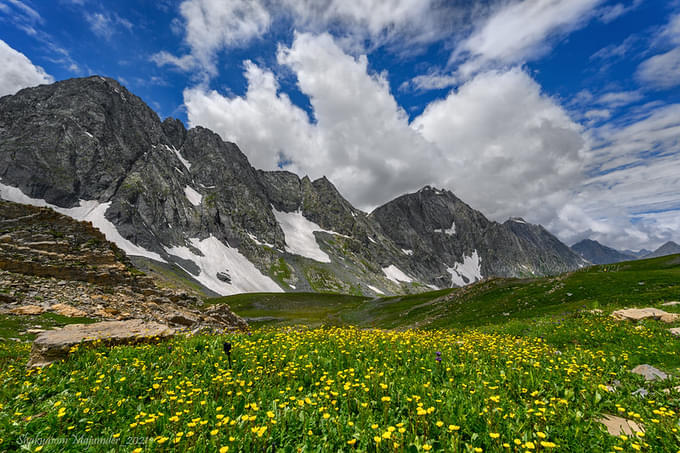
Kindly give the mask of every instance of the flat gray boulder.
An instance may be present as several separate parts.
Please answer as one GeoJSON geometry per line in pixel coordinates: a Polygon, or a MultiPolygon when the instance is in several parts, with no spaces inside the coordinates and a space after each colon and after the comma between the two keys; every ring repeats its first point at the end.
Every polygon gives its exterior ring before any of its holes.
{"type": "Polygon", "coordinates": [[[66,358],[72,347],[80,344],[87,345],[99,340],[103,344],[108,346],[133,344],[145,342],[153,342],[176,335],[174,329],[162,324],[134,319],[125,321],[109,321],[90,324],[76,324],[68,325],[62,328],[44,332],[38,335],[33,344],[27,367],[41,367],[66,358]]]}
{"type": "Polygon", "coordinates": [[[668,375],[664,372],[652,366],[646,364],[642,364],[637,366],[631,370],[632,373],[640,375],[644,377],[646,381],[663,380],[668,378],[668,375]]]}
{"type": "Polygon", "coordinates": [[[676,321],[680,316],[680,315],[673,313],[669,313],[659,309],[650,307],[648,308],[639,308],[623,309],[615,311],[610,315],[617,320],[634,321],[639,321],[645,319],[653,319],[668,323],[676,321]]]}

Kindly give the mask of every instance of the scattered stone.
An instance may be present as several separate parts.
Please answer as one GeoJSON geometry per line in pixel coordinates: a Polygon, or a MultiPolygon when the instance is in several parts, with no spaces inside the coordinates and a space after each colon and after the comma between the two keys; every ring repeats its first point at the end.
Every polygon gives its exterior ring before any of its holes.
{"type": "Polygon", "coordinates": [[[674,328],[670,328],[669,331],[672,335],[676,336],[680,336],[680,327],[676,327],[674,328]]]}
{"type": "Polygon", "coordinates": [[[46,331],[45,329],[31,328],[32,329],[27,329],[26,332],[28,334],[38,334],[46,331]]]}
{"type": "Polygon", "coordinates": [[[110,319],[115,319],[115,315],[111,313],[108,310],[100,308],[92,312],[92,315],[99,318],[110,319]]]}
{"type": "Polygon", "coordinates": [[[594,309],[588,310],[589,313],[594,314],[602,314],[603,312],[603,310],[596,308],[594,309]]]}
{"type": "Polygon", "coordinates": [[[63,304],[59,303],[60,304],[55,304],[50,307],[49,310],[54,312],[57,314],[68,317],[87,317],[88,315],[87,313],[81,310],[67,304],[63,304]]]}
{"type": "Polygon", "coordinates": [[[660,304],[663,306],[676,306],[680,305],[680,301],[670,301],[660,304]]]}
{"type": "Polygon", "coordinates": [[[21,315],[38,315],[42,314],[46,310],[42,307],[37,305],[26,305],[17,307],[10,310],[10,314],[21,315]]]}
{"type": "Polygon", "coordinates": [[[680,316],[680,315],[673,313],[669,313],[659,309],[648,307],[650,308],[640,308],[624,309],[615,311],[610,315],[617,320],[634,321],[636,322],[645,319],[653,319],[668,323],[676,321],[680,316]]]}
{"type": "Polygon", "coordinates": [[[633,392],[632,393],[633,396],[638,396],[645,397],[650,393],[644,388],[639,388],[633,392]]]}
{"type": "Polygon", "coordinates": [[[646,381],[663,380],[668,378],[668,375],[662,371],[654,367],[647,364],[643,364],[637,366],[631,370],[632,373],[640,375],[644,377],[646,381]]]}
{"type": "Polygon", "coordinates": [[[645,432],[644,427],[631,420],[625,419],[614,415],[604,414],[602,418],[595,420],[605,426],[609,434],[613,436],[627,435],[629,436],[639,432],[645,432]]]}
{"type": "Polygon", "coordinates": [[[150,342],[175,335],[174,329],[162,324],[151,322],[147,323],[140,320],[132,320],[128,321],[110,321],[91,324],[72,324],[59,329],[43,332],[35,338],[27,367],[41,367],[62,359],[66,358],[73,346],[90,344],[98,340],[109,346],[125,344],[133,344],[143,342],[150,342]]]}

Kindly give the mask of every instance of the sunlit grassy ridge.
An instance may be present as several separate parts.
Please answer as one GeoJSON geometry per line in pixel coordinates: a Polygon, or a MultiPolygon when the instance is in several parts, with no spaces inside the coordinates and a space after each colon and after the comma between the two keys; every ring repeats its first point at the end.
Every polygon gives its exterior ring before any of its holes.
{"type": "Polygon", "coordinates": [[[653,259],[589,267],[578,271],[558,276],[532,279],[491,279],[463,288],[442,290],[420,294],[370,299],[344,295],[299,293],[273,294],[247,294],[211,299],[212,303],[228,303],[236,313],[249,318],[255,318],[254,324],[290,324],[301,323],[315,325],[326,324],[389,328],[425,327],[444,328],[504,323],[511,319],[526,319],[549,314],[562,314],[586,308],[602,307],[610,309],[626,306],[641,306],[672,300],[680,300],[680,254],[653,259]]]}
{"type": "Polygon", "coordinates": [[[673,385],[672,380],[653,385],[647,399],[630,395],[643,381],[628,371],[640,357],[608,349],[614,343],[649,348],[655,359],[672,357],[678,350],[676,341],[652,324],[641,329],[600,316],[586,315],[564,321],[563,327],[553,325],[550,330],[569,329],[579,323],[583,332],[593,332],[599,347],[570,343],[558,348],[537,336],[522,337],[491,331],[389,331],[348,328],[307,329],[303,328],[270,329],[230,336],[178,338],[163,344],[76,351],[70,360],[39,371],[26,371],[23,366],[29,347],[18,344],[0,346],[0,405],[0,450],[15,450],[29,439],[97,438],[115,442],[107,445],[45,445],[42,451],[130,451],[140,447],[147,451],[287,451],[511,451],[613,451],[618,448],[656,452],[677,451],[680,440],[678,432],[680,394],[665,395],[660,388],[673,385]],[[646,432],[624,438],[609,436],[595,420],[603,413],[620,414],[643,425],[646,432]],[[230,370],[222,346],[223,340],[233,343],[234,368],[230,370]],[[620,380],[617,392],[608,392],[604,386],[620,380]],[[123,445],[136,440],[144,445],[123,445]]]}

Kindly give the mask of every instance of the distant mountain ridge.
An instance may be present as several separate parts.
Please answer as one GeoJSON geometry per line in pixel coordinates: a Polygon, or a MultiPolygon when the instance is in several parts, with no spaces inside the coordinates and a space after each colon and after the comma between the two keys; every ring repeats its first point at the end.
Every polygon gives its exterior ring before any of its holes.
{"type": "Polygon", "coordinates": [[[140,265],[149,260],[166,262],[216,294],[258,291],[329,291],[373,295],[423,291],[435,287],[461,286],[489,276],[524,276],[554,274],[583,266],[585,261],[543,228],[516,218],[502,224],[491,221],[447,191],[427,187],[391,201],[367,214],[349,204],[326,177],[313,180],[289,172],[255,170],[236,144],[223,141],[216,133],[198,126],[187,130],[180,120],[169,118],[161,121],[153,110],[113,79],[96,76],[25,89],[14,95],[0,98],[0,197],[12,201],[50,207],[79,220],[91,221],[140,265]]]}
{"type": "Polygon", "coordinates": [[[674,254],[680,254],[680,245],[672,241],[668,241],[654,251],[644,256],[644,258],[651,258],[669,255],[674,254]]]}
{"type": "Polygon", "coordinates": [[[590,262],[594,264],[608,264],[639,259],[653,258],[663,256],[680,253],[680,246],[671,240],[652,252],[646,249],[642,249],[636,252],[631,250],[620,251],[604,245],[594,240],[589,239],[585,239],[571,246],[571,249],[590,262]]]}
{"type": "Polygon", "coordinates": [[[585,239],[571,246],[571,249],[575,251],[585,259],[594,264],[607,264],[636,259],[637,257],[631,254],[626,254],[610,247],[605,246],[596,241],[588,239],[585,239]]]}

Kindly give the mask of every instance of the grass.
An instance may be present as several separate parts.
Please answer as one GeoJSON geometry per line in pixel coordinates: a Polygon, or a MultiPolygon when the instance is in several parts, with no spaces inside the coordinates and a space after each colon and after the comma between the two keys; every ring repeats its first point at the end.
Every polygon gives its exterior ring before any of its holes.
{"type": "Polygon", "coordinates": [[[270,276],[280,285],[285,288],[290,288],[290,284],[286,281],[291,278],[291,270],[283,258],[279,258],[277,261],[273,262],[270,268],[270,276]]]}
{"type": "Polygon", "coordinates": [[[273,324],[286,325],[302,323],[317,326],[324,325],[343,324],[344,320],[339,316],[340,312],[355,309],[370,298],[360,296],[356,296],[327,293],[248,293],[207,300],[208,304],[227,303],[232,310],[248,320],[251,325],[273,324]]]}
{"type": "Polygon", "coordinates": [[[35,439],[61,439],[65,444],[45,444],[43,451],[359,451],[463,451],[467,452],[544,451],[623,451],[677,452],[680,393],[663,394],[663,388],[678,384],[677,380],[648,385],[628,371],[636,362],[636,356],[608,349],[613,344],[642,344],[666,357],[670,353],[668,337],[636,332],[635,328],[616,328],[597,316],[585,315],[573,324],[583,323],[581,340],[596,341],[598,345],[576,344],[556,335],[549,341],[532,334],[524,337],[492,330],[417,330],[403,331],[365,330],[348,327],[260,329],[248,335],[182,337],[161,344],[75,350],[69,360],[35,372],[22,368],[29,346],[21,344],[0,344],[0,358],[6,359],[0,375],[0,450],[24,448],[33,451],[39,446],[35,439]],[[643,425],[646,432],[620,437],[610,436],[596,421],[603,414],[620,414],[643,425]],[[233,369],[229,369],[221,342],[232,342],[233,369]],[[631,394],[634,390],[644,385],[651,391],[646,399],[631,394]],[[98,439],[98,445],[77,445],[77,439],[98,439]],[[608,391],[606,386],[616,384],[616,391],[608,391]],[[558,349],[550,341],[562,343],[558,349]]]}

